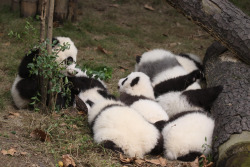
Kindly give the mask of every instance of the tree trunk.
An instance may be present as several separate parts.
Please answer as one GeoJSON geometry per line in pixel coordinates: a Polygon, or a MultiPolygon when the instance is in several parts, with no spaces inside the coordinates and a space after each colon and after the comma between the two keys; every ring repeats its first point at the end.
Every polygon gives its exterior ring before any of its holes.
{"type": "MultiPolygon", "coordinates": [[[[48,79],[43,76],[39,76],[39,91],[41,96],[41,100],[40,107],[42,111],[46,113],[47,111],[47,104],[46,106],[47,98],[47,92],[48,88],[47,87],[48,83],[48,79]]],[[[42,44],[43,43],[45,39],[46,25],[46,20],[47,2],[48,4],[47,0],[42,0],[41,10],[41,14],[40,19],[41,17],[40,28],[40,44],[42,44]]],[[[46,56],[44,55],[39,55],[42,56],[46,56]]],[[[41,69],[40,70],[41,72],[41,69]]]]}
{"type": "MultiPolygon", "coordinates": [[[[48,21],[47,34],[47,38],[49,41],[49,43],[47,45],[47,50],[49,55],[53,54],[52,53],[52,42],[53,26],[53,19],[54,9],[54,5],[55,1],[53,0],[49,0],[49,10],[48,21]]],[[[55,96],[56,96],[54,92],[51,92],[48,100],[48,108],[52,110],[53,112],[55,108],[55,96]]],[[[49,90],[51,90],[53,86],[51,82],[49,82],[49,86],[48,84],[49,90]]]]}
{"type": "Polygon", "coordinates": [[[55,21],[59,21],[61,22],[67,19],[68,11],[68,4],[69,0],[55,0],[55,8],[54,19],[55,21]]]}
{"type": "Polygon", "coordinates": [[[49,0],[49,11],[48,20],[47,35],[47,39],[49,39],[49,43],[47,45],[48,54],[50,54],[51,56],[52,52],[52,42],[53,26],[53,22],[54,6],[54,2],[56,1],[52,0],[49,0]]]}
{"type": "Polygon", "coordinates": [[[219,85],[223,85],[223,91],[217,99],[214,104],[211,110],[212,115],[215,117],[216,122],[214,134],[213,153],[215,161],[217,161],[217,166],[222,167],[227,167],[242,166],[246,165],[250,160],[249,154],[250,148],[250,86],[250,67],[242,62],[238,59],[233,56],[233,54],[224,47],[218,42],[216,42],[208,48],[206,54],[204,58],[205,72],[208,87],[219,85]]]}
{"type": "Polygon", "coordinates": [[[78,9],[78,5],[77,7],[78,0],[69,0],[68,10],[68,14],[67,19],[70,21],[74,21],[72,22],[77,21],[78,9]]]}
{"type": "MultiPolygon", "coordinates": [[[[43,0],[38,0],[38,8],[37,6],[38,10],[37,8],[37,14],[40,15],[41,15],[42,8],[43,0]]],[[[49,3],[46,3],[46,7],[44,8],[48,9],[49,7],[49,3]]],[[[48,16],[48,11],[50,10],[46,10],[46,16],[48,16]]]]}
{"type": "Polygon", "coordinates": [[[11,10],[15,12],[20,10],[20,5],[21,1],[19,0],[12,0],[11,3],[11,10]]]}
{"type": "Polygon", "coordinates": [[[45,39],[46,26],[45,28],[46,23],[47,7],[47,0],[40,0],[41,2],[41,4],[40,15],[41,13],[40,18],[41,19],[40,26],[40,43],[43,43],[45,39]]]}
{"type": "Polygon", "coordinates": [[[0,0],[0,4],[1,8],[3,6],[10,6],[11,5],[11,1],[9,0],[0,0]]]}
{"type": "Polygon", "coordinates": [[[195,23],[200,26],[209,33],[217,40],[219,41],[228,48],[234,53],[236,53],[237,57],[239,58],[248,64],[250,64],[250,21],[250,17],[245,14],[239,9],[237,8],[231,3],[226,0],[166,0],[168,3],[179,11],[185,16],[190,19],[195,23]]]}
{"type": "Polygon", "coordinates": [[[21,14],[20,12],[21,17],[34,17],[36,15],[37,11],[37,4],[38,0],[22,0],[21,3],[21,14]]]}

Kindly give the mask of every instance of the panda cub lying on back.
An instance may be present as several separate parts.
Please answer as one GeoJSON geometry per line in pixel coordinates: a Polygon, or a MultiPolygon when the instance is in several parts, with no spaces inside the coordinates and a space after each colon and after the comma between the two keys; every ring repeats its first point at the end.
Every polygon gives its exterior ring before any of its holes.
{"type": "MultiPolygon", "coordinates": [[[[173,91],[182,91],[188,89],[199,89],[201,88],[197,80],[203,77],[203,73],[195,66],[189,71],[185,70],[184,66],[182,66],[178,61],[177,56],[170,52],[162,49],[156,49],[143,53],[141,56],[137,56],[136,59],[135,71],[142,72],[149,76],[153,86],[155,95],[157,97],[165,93],[173,91]]],[[[180,58],[179,60],[185,65],[186,62],[180,58]]],[[[187,68],[189,66],[185,66],[187,68]]]]}
{"type": "Polygon", "coordinates": [[[104,147],[114,150],[121,151],[127,155],[131,157],[138,157],[143,158],[144,155],[149,153],[153,154],[157,154],[161,153],[163,149],[162,136],[158,129],[153,125],[146,121],[142,116],[132,109],[121,102],[113,99],[113,96],[109,95],[105,90],[98,88],[91,88],[80,93],[79,96],[81,100],[85,103],[88,109],[88,122],[93,132],[94,137],[94,141],[100,144],[103,144],[104,147]]]}
{"type": "Polygon", "coordinates": [[[171,117],[181,112],[193,110],[202,110],[206,111],[210,108],[214,101],[221,92],[222,90],[222,86],[218,86],[210,88],[201,89],[201,88],[197,80],[202,79],[203,75],[199,70],[194,70],[196,69],[203,68],[198,66],[200,65],[194,66],[199,63],[194,63],[193,64],[192,69],[188,69],[189,73],[186,69],[188,65],[193,63],[187,63],[185,62],[191,61],[196,62],[196,58],[193,56],[188,57],[187,55],[177,56],[168,51],[160,49],[156,49],[151,51],[146,52],[139,57],[137,57],[137,63],[135,69],[146,74],[150,77],[152,84],[154,88],[154,92],[156,96],[156,100],[163,108],[167,113],[169,117],[171,117]]]}
{"type": "Polygon", "coordinates": [[[145,119],[151,123],[155,123],[159,121],[166,121],[169,119],[167,114],[164,110],[154,99],[155,99],[152,85],[148,76],[141,72],[133,72],[125,78],[120,79],[118,83],[118,87],[120,94],[120,100],[134,109],[142,115],[145,119]]]}
{"type": "MultiPolygon", "coordinates": [[[[18,74],[12,86],[11,90],[11,94],[15,104],[16,105],[18,109],[27,108],[30,102],[31,102],[31,98],[35,96],[38,90],[38,77],[35,75],[30,75],[30,69],[28,68],[28,64],[33,62],[34,59],[38,56],[39,56],[39,50],[37,49],[32,51],[31,52],[31,53],[25,55],[25,56],[22,60],[19,66],[18,73],[18,74]]],[[[68,43],[71,47],[67,50],[61,51],[58,53],[58,57],[56,58],[56,62],[65,66],[66,67],[72,63],[76,62],[77,54],[77,49],[71,39],[67,37],[57,37],[53,38],[53,43],[57,44],[53,47],[53,51],[54,50],[58,48],[58,44],[62,45],[68,43]]],[[[68,72],[63,71],[61,72],[64,72],[66,76],[68,72]]]]}

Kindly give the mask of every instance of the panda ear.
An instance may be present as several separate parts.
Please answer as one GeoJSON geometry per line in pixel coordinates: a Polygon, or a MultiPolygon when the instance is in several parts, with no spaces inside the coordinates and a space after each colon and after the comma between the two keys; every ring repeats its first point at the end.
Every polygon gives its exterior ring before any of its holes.
{"type": "Polygon", "coordinates": [[[136,56],[136,60],[137,64],[139,64],[141,59],[141,56],[136,56]]]}
{"type": "Polygon", "coordinates": [[[75,94],[75,98],[76,108],[80,111],[81,111],[85,114],[89,113],[88,112],[88,109],[85,103],[76,95],[75,94]]]}
{"type": "Polygon", "coordinates": [[[98,90],[98,92],[102,97],[103,95],[103,98],[109,99],[116,100],[115,96],[114,96],[110,94],[107,93],[109,92],[102,90],[98,90]]]}
{"type": "Polygon", "coordinates": [[[140,78],[139,77],[135,77],[137,78],[134,78],[130,84],[131,86],[132,87],[137,84],[138,84],[140,78]]]}
{"type": "Polygon", "coordinates": [[[57,39],[58,38],[53,37],[52,40],[52,47],[56,46],[59,42],[57,39]]]}
{"type": "Polygon", "coordinates": [[[86,103],[91,107],[92,107],[94,103],[90,100],[87,100],[86,103]]]}

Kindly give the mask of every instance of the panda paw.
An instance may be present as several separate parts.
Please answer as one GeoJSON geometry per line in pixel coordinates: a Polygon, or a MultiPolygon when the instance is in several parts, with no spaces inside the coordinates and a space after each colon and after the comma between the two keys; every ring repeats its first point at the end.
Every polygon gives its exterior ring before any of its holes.
{"type": "Polygon", "coordinates": [[[205,75],[204,75],[203,71],[199,70],[197,70],[193,71],[194,75],[193,76],[193,80],[195,83],[196,80],[204,78],[205,75]]]}

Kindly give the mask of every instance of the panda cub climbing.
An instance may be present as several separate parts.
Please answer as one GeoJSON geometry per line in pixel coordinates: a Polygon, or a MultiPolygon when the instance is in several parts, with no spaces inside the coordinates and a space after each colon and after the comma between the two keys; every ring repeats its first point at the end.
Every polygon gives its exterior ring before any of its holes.
{"type": "Polygon", "coordinates": [[[150,79],[147,75],[141,72],[133,72],[125,78],[120,79],[118,83],[118,87],[120,94],[120,100],[134,109],[139,113],[148,121],[151,123],[155,123],[159,121],[166,121],[169,119],[167,114],[164,110],[155,100],[152,84],[151,85],[150,79]]]}
{"type": "Polygon", "coordinates": [[[119,101],[114,100],[105,90],[98,88],[91,88],[79,94],[80,99],[85,103],[88,109],[88,122],[93,132],[95,142],[101,144],[106,148],[114,150],[121,151],[127,155],[131,157],[138,157],[143,158],[144,155],[149,153],[154,154],[160,154],[163,150],[163,139],[161,134],[157,128],[153,125],[146,121],[142,116],[132,109],[119,101]]]}
{"type": "Polygon", "coordinates": [[[198,157],[203,154],[206,156],[211,152],[212,140],[213,133],[215,124],[213,118],[208,115],[209,114],[202,111],[186,111],[188,112],[183,112],[174,116],[162,126],[162,133],[164,140],[164,156],[169,159],[172,160],[190,161],[194,161],[196,157],[198,157]]]}
{"type": "MultiPolygon", "coordinates": [[[[35,49],[37,50],[32,50],[31,53],[25,55],[25,56],[22,60],[19,66],[18,73],[17,77],[16,77],[11,89],[11,94],[15,104],[18,109],[27,108],[30,102],[31,102],[31,98],[35,96],[39,88],[38,87],[38,77],[35,75],[30,75],[30,68],[28,68],[28,64],[33,62],[34,59],[38,56],[39,56],[39,49],[35,49]]],[[[65,50],[58,53],[58,57],[56,58],[56,62],[60,64],[65,66],[66,68],[71,64],[75,62],[76,62],[77,54],[77,49],[71,39],[67,37],[57,37],[53,38],[54,47],[53,45],[53,50],[59,49],[58,48],[60,43],[60,45],[62,45],[68,43],[70,46],[70,48],[65,50]]],[[[66,75],[67,75],[67,71],[61,71],[66,75]]]]}

